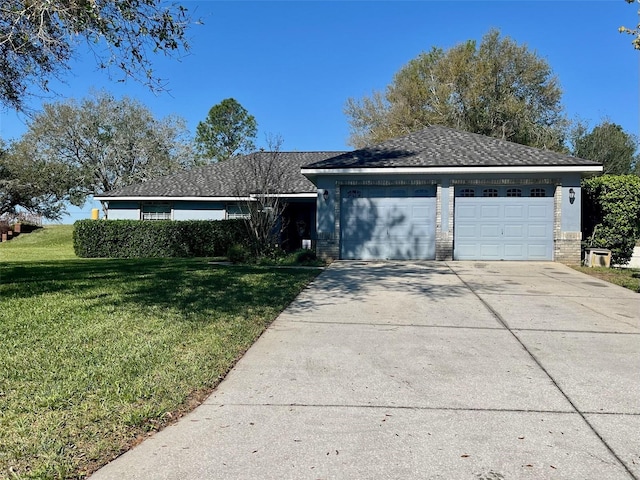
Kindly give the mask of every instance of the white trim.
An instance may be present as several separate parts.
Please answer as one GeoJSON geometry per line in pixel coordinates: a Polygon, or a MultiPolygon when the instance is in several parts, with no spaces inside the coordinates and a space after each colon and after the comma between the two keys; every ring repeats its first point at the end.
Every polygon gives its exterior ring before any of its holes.
{"type": "MultiPolygon", "coordinates": [[[[182,201],[212,201],[216,202],[235,201],[252,201],[262,195],[258,194],[251,194],[247,197],[181,197],[159,196],[115,196],[111,197],[105,196],[94,196],[94,199],[102,202],[107,201],[182,201]]],[[[288,194],[268,194],[263,196],[269,197],[288,198],[316,198],[318,193],[300,193],[288,194]]]]}
{"type": "Polygon", "coordinates": [[[289,194],[283,193],[285,194],[264,194],[266,195],[258,194],[250,194],[251,198],[254,199],[258,197],[277,198],[317,198],[318,194],[316,193],[307,193],[289,194]]]}
{"type": "Polygon", "coordinates": [[[351,168],[319,169],[301,169],[302,175],[324,175],[383,174],[391,175],[404,174],[454,174],[477,173],[547,173],[570,172],[602,172],[603,166],[484,166],[482,167],[405,167],[351,168]]]}
{"type": "Polygon", "coordinates": [[[233,201],[251,201],[255,197],[200,197],[196,196],[190,197],[153,196],[123,196],[119,197],[113,196],[114,197],[102,196],[94,196],[94,199],[100,201],[106,201],[106,202],[115,200],[120,201],[199,201],[212,201],[216,202],[233,201]]]}

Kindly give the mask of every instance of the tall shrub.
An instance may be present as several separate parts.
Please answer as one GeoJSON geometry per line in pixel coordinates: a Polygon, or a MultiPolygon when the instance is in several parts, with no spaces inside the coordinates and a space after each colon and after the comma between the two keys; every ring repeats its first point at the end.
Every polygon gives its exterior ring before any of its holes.
{"type": "Polygon", "coordinates": [[[583,181],[583,237],[587,240],[588,246],[607,248],[611,250],[613,263],[624,264],[629,262],[636,242],[640,237],[640,177],[633,175],[604,175],[599,177],[590,178],[583,181]]]}

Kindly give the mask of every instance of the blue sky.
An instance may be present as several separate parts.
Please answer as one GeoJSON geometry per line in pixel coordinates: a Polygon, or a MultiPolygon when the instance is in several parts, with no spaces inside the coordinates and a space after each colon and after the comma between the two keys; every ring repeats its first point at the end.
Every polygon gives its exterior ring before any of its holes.
{"type": "MultiPolygon", "coordinates": [[[[134,82],[118,83],[97,71],[90,55],[79,55],[64,84],[51,84],[58,96],[35,100],[29,105],[37,111],[43,102],[82,97],[97,89],[104,89],[118,96],[128,95],[141,101],[159,117],[175,113],[186,119],[191,133],[213,105],[228,97],[234,97],[258,120],[259,142],[264,143],[265,134],[278,134],[284,139],[283,150],[347,150],[348,124],[343,108],[347,97],[359,97],[384,88],[405,63],[433,46],[447,48],[469,39],[480,40],[489,29],[496,28],[546,59],[559,79],[564,92],[563,103],[569,118],[580,118],[594,124],[605,118],[621,125],[629,133],[640,134],[639,70],[640,52],[633,50],[629,36],[618,33],[620,25],[632,26],[638,23],[637,4],[629,5],[623,0],[445,1],[236,1],[231,2],[215,1],[182,1],[204,25],[194,25],[189,32],[191,51],[179,61],[155,57],[156,74],[167,80],[168,92],[156,95],[134,82]]],[[[26,129],[26,118],[6,109],[0,111],[0,137],[6,140],[19,138],[26,129]]],[[[81,211],[74,209],[64,223],[90,217],[90,204],[81,211]]]]}

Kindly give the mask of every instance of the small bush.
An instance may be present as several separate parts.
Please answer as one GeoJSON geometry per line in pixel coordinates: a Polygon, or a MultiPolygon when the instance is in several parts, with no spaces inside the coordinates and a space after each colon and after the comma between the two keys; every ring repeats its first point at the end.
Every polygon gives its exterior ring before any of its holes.
{"type": "Polygon", "coordinates": [[[250,257],[250,252],[248,248],[243,245],[238,244],[234,244],[228,248],[227,253],[227,257],[230,262],[235,263],[246,263],[250,257]]]}
{"type": "Polygon", "coordinates": [[[265,245],[257,247],[255,243],[253,245],[253,249],[258,259],[258,263],[266,265],[273,265],[278,263],[286,256],[286,252],[279,246],[274,244],[265,245]]]}
{"type": "Polygon", "coordinates": [[[275,264],[279,265],[288,266],[323,266],[324,262],[318,259],[314,251],[306,249],[299,249],[277,260],[275,264]]]}
{"type": "Polygon", "coordinates": [[[314,250],[306,249],[302,249],[294,252],[295,258],[296,263],[303,265],[317,262],[317,256],[314,250]]]}
{"type": "Polygon", "coordinates": [[[73,237],[76,256],[88,258],[136,258],[159,257],[212,257],[225,255],[230,245],[248,243],[246,230],[242,220],[197,221],[172,221],[82,220],[75,223],[73,237]]]}

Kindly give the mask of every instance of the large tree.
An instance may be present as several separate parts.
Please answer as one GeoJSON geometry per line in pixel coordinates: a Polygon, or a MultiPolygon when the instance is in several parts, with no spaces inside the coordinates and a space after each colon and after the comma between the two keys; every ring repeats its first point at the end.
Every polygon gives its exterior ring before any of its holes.
{"type": "Polygon", "coordinates": [[[68,203],[79,205],[82,201],[83,194],[82,189],[78,187],[77,171],[68,165],[53,161],[32,158],[21,144],[15,144],[6,149],[0,144],[0,217],[4,218],[16,216],[21,210],[53,220],[58,220],[64,215],[68,203]]]}
{"type": "Polygon", "coordinates": [[[594,127],[589,133],[585,125],[579,123],[572,133],[572,154],[577,157],[600,162],[603,164],[603,174],[616,175],[625,175],[634,173],[638,160],[636,153],[638,146],[638,141],[634,136],[625,132],[621,126],[606,120],[594,127]]]}
{"type": "MultiPolygon", "coordinates": [[[[619,32],[623,33],[627,33],[633,37],[632,44],[635,49],[640,50],[640,19],[636,27],[630,28],[623,26],[619,27],[619,32]]],[[[640,0],[624,0],[629,4],[637,3],[640,4],[640,0]]],[[[640,9],[637,14],[640,16],[640,9]]]]}
{"type": "Polygon", "coordinates": [[[468,41],[445,51],[435,47],[412,60],[399,70],[385,92],[374,91],[372,95],[361,99],[348,99],[345,109],[351,128],[350,144],[357,147],[373,144],[436,124],[491,136],[523,144],[562,151],[566,124],[561,103],[561,89],[547,62],[525,46],[518,45],[511,38],[501,38],[498,30],[491,30],[478,45],[475,41],[468,41]]]}
{"type": "Polygon", "coordinates": [[[190,167],[193,161],[190,151],[191,140],[187,135],[184,120],[177,117],[169,117],[159,120],[142,104],[126,97],[118,99],[102,91],[79,102],[72,99],[61,103],[45,104],[43,112],[33,117],[28,126],[28,131],[20,140],[20,145],[35,162],[45,162],[67,166],[75,172],[78,184],[85,195],[98,194],[190,167]]]}
{"type": "Polygon", "coordinates": [[[257,123],[255,119],[242,105],[232,98],[228,98],[213,106],[209,111],[206,119],[197,125],[195,141],[199,155],[204,159],[210,161],[220,161],[225,160],[235,155],[247,153],[255,149],[255,140],[257,133],[257,123]]]}
{"type": "Polygon", "coordinates": [[[49,82],[52,78],[61,79],[70,68],[70,61],[75,57],[82,42],[91,50],[99,68],[109,70],[118,69],[126,79],[130,77],[148,84],[153,89],[161,89],[164,83],[154,75],[150,55],[159,51],[170,56],[189,49],[185,37],[185,30],[190,21],[187,10],[182,6],[174,4],[168,5],[162,0],[3,0],[0,4],[0,104],[19,110],[24,108],[26,98],[35,92],[29,87],[36,86],[42,91],[48,91],[49,82]]]}

